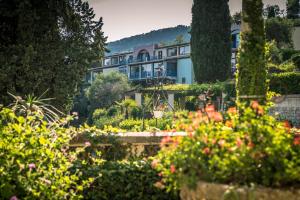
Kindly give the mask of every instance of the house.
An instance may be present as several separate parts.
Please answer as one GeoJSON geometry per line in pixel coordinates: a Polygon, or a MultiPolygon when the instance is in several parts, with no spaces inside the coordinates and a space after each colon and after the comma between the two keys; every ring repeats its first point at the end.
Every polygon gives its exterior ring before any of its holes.
{"type": "MultiPolygon", "coordinates": [[[[92,82],[96,73],[103,73],[105,74],[114,71],[126,74],[131,82],[143,84],[151,83],[151,80],[157,78],[161,78],[169,83],[191,84],[194,83],[194,76],[193,65],[191,59],[191,49],[189,43],[176,43],[178,44],[166,45],[153,44],[151,45],[145,45],[137,47],[133,47],[133,51],[122,52],[109,55],[106,55],[104,59],[101,67],[90,68],[89,82],[92,82]]],[[[237,50],[239,43],[239,39],[240,27],[237,25],[233,25],[232,28],[232,69],[235,70],[237,50]]]]}

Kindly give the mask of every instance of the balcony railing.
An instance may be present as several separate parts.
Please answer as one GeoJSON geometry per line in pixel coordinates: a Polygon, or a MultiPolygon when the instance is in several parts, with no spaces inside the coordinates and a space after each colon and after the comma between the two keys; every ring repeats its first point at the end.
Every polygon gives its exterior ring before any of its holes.
{"type": "Polygon", "coordinates": [[[158,77],[158,73],[160,73],[159,76],[160,77],[164,78],[165,77],[169,77],[176,78],[177,76],[177,71],[171,70],[164,70],[163,72],[153,72],[155,73],[147,71],[140,73],[138,72],[132,73],[129,75],[129,79],[132,80],[137,80],[149,78],[151,79],[152,78],[156,78],[158,77]]]}

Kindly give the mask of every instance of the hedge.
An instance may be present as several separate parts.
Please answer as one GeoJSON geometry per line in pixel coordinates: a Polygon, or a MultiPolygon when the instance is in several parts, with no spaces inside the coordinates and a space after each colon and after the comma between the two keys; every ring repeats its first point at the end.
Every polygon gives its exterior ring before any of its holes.
{"type": "Polygon", "coordinates": [[[96,176],[100,175],[99,179],[95,179],[94,183],[89,189],[85,190],[85,199],[94,200],[136,200],[176,200],[180,198],[177,191],[169,193],[166,191],[160,183],[161,177],[159,177],[157,172],[152,168],[150,163],[146,161],[137,161],[131,162],[123,161],[121,162],[106,162],[99,170],[94,172],[96,176]],[[157,187],[162,186],[161,189],[157,187]]]}
{"type": "Polygon", "coordinates": [[[288,72],[284,73],[276,74],[271,74],[269,75],[270,81],[270,90],[277,93],[284,94],[300,94],[300,72],[288,72]]]}

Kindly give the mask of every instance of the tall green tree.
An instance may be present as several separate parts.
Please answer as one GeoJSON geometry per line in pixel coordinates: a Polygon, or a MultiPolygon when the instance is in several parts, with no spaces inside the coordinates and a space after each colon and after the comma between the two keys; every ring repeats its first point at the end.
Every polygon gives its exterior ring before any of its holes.
{"type": "Polygon", "coordinates": [[[229,78],[231,69],[231,26],[229,9],[228,4],[228,0],[194,0],[192,11],[191,40],[191,53],[193,65],[194,66],[195,78],[198,83],[207,82],[223,81],[229,78]]]}
{"type": "Polygon", "coordinates": [[[94,20],[95,15],[93,9],[89,7],[89,4],[80,0],[3,0],[0,3],[0,18],[1,22],[0,27],[0,103],[7,104],[10,102],[8,92],[18,95],[32,94],[38,96],[47,91],[46,96],[54,98],[51,103],[61,109],[65,109],[71,101],[87,70],[90,64],[98,60],[102,59],[105,49],[105,45],[106,39],[103,34],[102,29],[103,24],[102,19],[94,20]]]}
{"type": "Polygon", "coordinates": [[[265,40],[263,12],[263,5],[262,0],[243,0],[242,5],[242,22],[241,45],[239,51],[237,70],[237,96],[239,101],[245,98],[260,98],[264,99],[266,95],[267,88],[266,79],[266,72],[265,49],[265,40]]]}
{"type": "Polygon", "coordinates": [[[286,6],[287,12],[287,18],[292,19],[300,18],[300,4],[299,0],[287,0],[286,6]]]}

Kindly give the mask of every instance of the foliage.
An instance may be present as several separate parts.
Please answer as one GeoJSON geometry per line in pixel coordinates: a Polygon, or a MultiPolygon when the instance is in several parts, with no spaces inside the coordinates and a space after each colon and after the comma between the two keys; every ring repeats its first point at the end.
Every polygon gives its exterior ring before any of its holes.
{"type": "Polygon", "coordinates": [[[279,48],[281,48],[285,47],[285,48],[294,46],[293,45],[292,34],[293,28],[293,24],[291,20],[283,18],[275,17],[277,18],[271,18],[266,20],[265,25],[266,40],[269,41],[275,40],[279,48]]]}
{"type": "Polygon", "coordinates": [[[205,112],[191,113],[187,119],[182,118],[178,122],[178,129],[187,131],[190,136],[184,137],[167,137],[163,139],[161,144],[162,148],[153,164],[158,171],[162,174],[163,181],[170,188],[179,188],[184,185],[195,186],[196,182],[200,180],[211,182],[217,182],[235,184],[248,184],[253,183],[268,186],[287,186],[300,183],[300,165],[298,157],[300,150],[300,133],[287,128],[287,124],[278,122],[272,117],[267,114],[268,110],[260,105],[256,102],[252,102],[250,107],[245,107],[240,105],[238,111],[234,108],[229,109],[227,114],[224,116],[214,111],[213,107],[210,106],[206,108],[205,112]]]}
{"type": "Polygon", "coordinates": [[[268,19],[272,18],[281,17],[283,15],[284,11],[285,10],[280,10],[280,7],[277,5],[267,5],[264,9],[263,15],[268,19]]]}
{"type": "Polygon", "coordinates": [[[287,0],[286,6],[287,8],[287,18],[292,19],[296,19],[300,17],[299,15],[300,11],[300,5],[298,0],[287,0]]]}
{"type": "Polygon", "coordinates": [[[83,199],[82,193],[83,187],[88,187],[92,179],[84,178],[80,179],[82,172],[95,164],[98,165],[103,161],[90,157],[88,162],[78,156],[82,153],[84,149],[78,149],[74,152],[69,150],[69,144],[71,140],[77,133],[82,131],[81,129],[71,128],[65,128],[71,117],[50,123],[43,121],[43,115],[37,112],[31,112],[29,109],[25,117],[16,115],[13,111],[7,108],[2,108],[0,112],[0,172],[1,176],[0,183],[0,199],[10,199],[12,196],[20,199],[83,199]]]}
{"type": "Polygon", "coordinates": [[[229,78],[231,69],[231,28],[229,8],[227,0],[214,1],[208,0],[195,0],[193,5],[192,12],[191,39],[191,56],[194,68],[195,78],[198,83],[209,82],[223,81],[229,78]]]}
{"type": "Polygon", "coordinates": [[[133,107],[131,113],[132,118],[135,119],[142,118],[142,114],[143,116],[142,112],[142,108],[140,107],[133,107]]]}
{"type": "Polygon", "coordinates": [[[100,117],[100,118],[95,120],[94,122],[93,120],[93,126],[94,124],[97,128],[102,129],[106,127],[104,126],[107,126],[118,127],[120,123],[120,122],[124,120],[124,116],[122,115],[116,115],[112,117],[106,116],[100,117]]]}
{"type": "Polygon", "coordinates": [[[129,119],[125,119],[127,120],[122,120],[124,121],[120,122],[119,126],[122,130],[123,129],[130,131],[141,131],[142,121],[143,120],[137,119],[139,120],[129,119]]]}
{"type": "Polygon", "coordinates": [[[39,1],[29,0],[19,1],[3,0],[0,4],[0,16],[1,20],[0,37],[0,103],[7,105],[11,100],[7,92],[23,96],[27,94],[32,94],[35,96],[39,96],[48,90],[44,98],[54,97],[50,103],[61,110],[69,110],[70,103],[73,98],[76,91],[86,73],[88,66],[95,61],[102,59],[106,47],[104,47],[106,39],[103,35],[102,28],[103,23],[102,19],[96,20],[93,19],[95,15],[93,10],[86,1],[78,0],[73,1],[69,0],[62,1],[52,0],[39,1]]]}
{"type": "Polygon", "coordinates": [[[105,162],[104,166],[100,170],[95,172],[99,175],[101,175],[101,179],[96,179],[91,188],[85,191],[86,192],[85,199],[110,200],[116,199],[133,200],[146,200],[150,199],[157,200],[172,200],[179,199],[178,191],[174,191],[173,193],[167,193],[164,188],[157,188],[161,186],[160,179],[162,178],[158,176],[156,171],[151,168],[151,164],[147,161],[139,161],[129,162],[123,161],[121,162],[105,162]]]}
{"type": "Polygon", "coordinates": [[[107,108],[111,106],[112,106],[115,101],[119,101],[124,96],[125,92],[129,90],[130,86],[127,77],[123,74],[116,72],[112,72],[108,74],[98,74],[96,78],[90,87],[87,92],[87,96],[90,102],[92,111],[97,108],[107,108]]]}
{"type": "Polygon", "coordinates": [[[240,12],[236,12],[232,17],[231,15],[231,19],[232,23],[240,25],[241,23],[241,17],[242,13],[240,12]]]}
{"type": "Polygon", "coordinates": [[[102,117],[103,117],[107,115],[107,111],[104,109],[96,109],[93,113],[92,120],[95,121],[102,117]]]}
{"type": "Polygon", "coordinates": [[[274,74],[270,74],[270,90],[277,93],[284,94],[300,94],[300,73],[298,72],[286,72],[284,73],[274,74]]]}
{"type": "Polygon", "coordinates": [[[238,58],[237,71],[236,76],[237,94],[237,98],[239,102],[241,96],[261,96],[265,98],[267,90],[266,75],[265,46],[264,25],[264,21],[262,15],[262,11],[263,5],[262,0],[244,0],[243,3],[242,19],[244,24],[243,29],[241,35],[241,44],[239,49],[238,58]]]}
{"type": "Polygon", "coordinates": [[[125,119],[128,119],[129,115],[129,114],[132,110],[133,108],[137,107],[137,105],[135,101],[131,99],[124,99],[123,101],[119,102],[115,102],[120,109],[121,109],[121,113],[124,114],[125,114],[125,119]]]}

